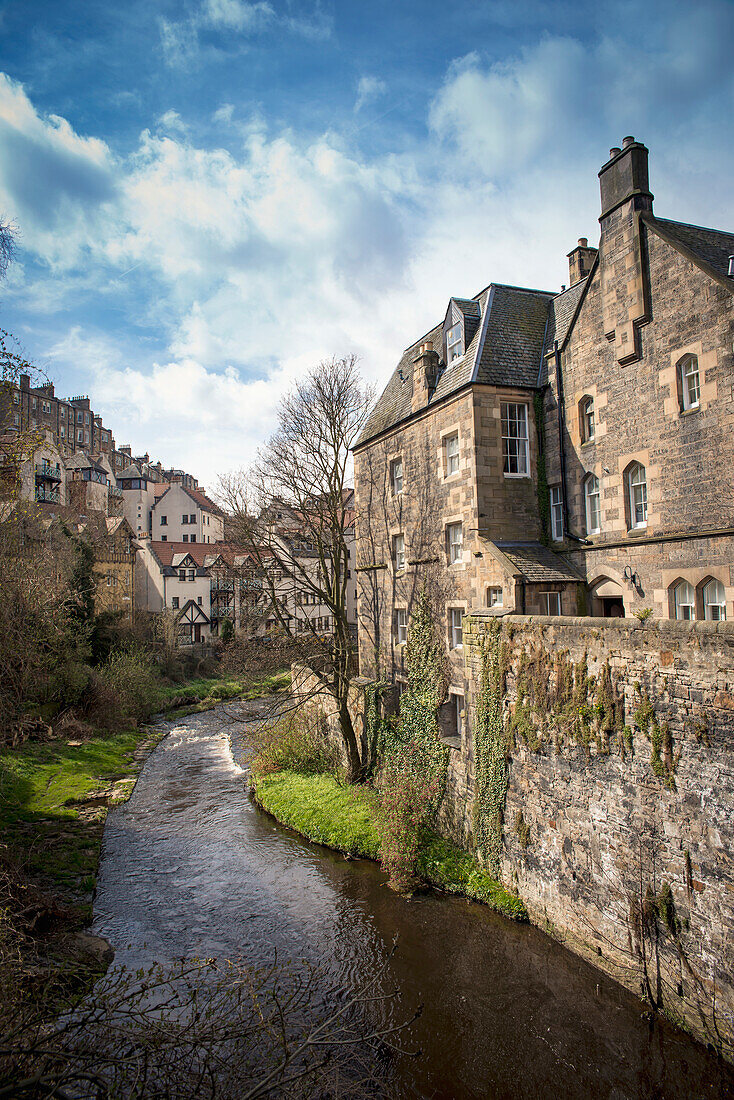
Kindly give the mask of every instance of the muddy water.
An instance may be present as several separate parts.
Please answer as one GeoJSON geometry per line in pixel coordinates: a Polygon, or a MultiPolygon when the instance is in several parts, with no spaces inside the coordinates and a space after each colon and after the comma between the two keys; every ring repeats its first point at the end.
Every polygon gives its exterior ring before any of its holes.
{"type": "MultiPolygon", "coordinates": [[[[320,966],[329,979],[349,988],[374,972],[397,935],[400,947],[388,967],[407,1011],[422,1002],[423,1015],[412,1027],[411,1040],[424,1051],[422,1058],[397,1067],[387,1095],[392,1097],[479,1098],[653,1098],[734,1097],[734,1074],[682,1034],[667,1026],[647,1027],[638,1001],[533,927],[513,925],[473,902],[430,895],[404,900],[385,887],[384,877],[372,863],[351,861],[300,840],[254,807],[244,791],[243,770],[232,757],[239,757],[238,725],[231,724],[232,707],[179,720],[146,764],[131,800],[108,815],[95,911],[95,929],[110,939],[117,951],[116,962],[135,967],[185,956],[243,956],[255,964],[270,962],[276,949],[280,958],[303,959],[320,966]]],[[[256,718],[252,706],[240,716],[246,722],[256,718]]]]}

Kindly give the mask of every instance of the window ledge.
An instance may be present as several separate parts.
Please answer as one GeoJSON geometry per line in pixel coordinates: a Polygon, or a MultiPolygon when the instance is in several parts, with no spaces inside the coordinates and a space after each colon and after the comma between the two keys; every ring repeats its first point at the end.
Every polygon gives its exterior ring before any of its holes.
{"type": "Polygon", "coordinates": [[[679,414],[681,416],[687,416],[701,412],[701,407],[699,403],[697,405],[686,408],[681,408],[679,414]]]}
{"type": "Polygon", "coordinates": [[[628,537],[632,538],[639,537],[646,535],[648,532],[647,524],[633,528],[629,529],[628,528],[627,533],[628,537]]]}
{"type": "Polygon", "coordinates": [[[580,443],[580,448],[588,447],[592,446],[596,441],[596,437],[591,437],[591,438],[584,440],[580,443]]]}
{"type": "Polygon", "coordinates": [[[518,474],[508,473],[503,471],[503,476],[505,479],[520,480],[524,479],[531,480],[531,473],[518,474]]]}

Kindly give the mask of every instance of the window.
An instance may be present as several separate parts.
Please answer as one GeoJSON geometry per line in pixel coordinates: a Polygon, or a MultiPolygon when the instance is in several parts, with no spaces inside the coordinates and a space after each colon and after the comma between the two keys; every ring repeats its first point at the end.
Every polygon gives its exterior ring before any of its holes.
{"type": "Polygon", "coordinates": [[[547,615],[561,615],[561,594],[558,592],[540,592],[541,609],[541,613],[547,615]]]}
{"type": "Polygon", "coordinates": [[[82,423],[83,419],[83,415],[81,411],[77,411],[77,423],[82,423]]]}
{"type": "Polygon", "coordinates": [[[201,606],[203,601],[203,598],[200,594],[197,598],[197,602],[199,606],[201,606]]]}
{"type": "Polygon", "coordinates": [[[161,541],[167,541],[167,535],[162,535],[161,537],[161,541]]]}
{"type": "Polygon", "coordinates": [[[195,543],[197,540],[197,535],[192,533],[190,536],[190,542],[195,543]]]}
{"type": "Polygon", "coordinates": [[[678,365],[680,396],[682,410],[698,409],[700,401],[700,379],[698,361],[696,355],[686,355],[678,365]]]}
{"type": "Polygon", "coordinates": [[[34,396],[31,400],[31,407],[34,411],[35,410],[37,406],[37,400],[34,396]]]}
{"type": "Polygon", "coordinates": [[[59,415],[61,419],[65,419],[66,413],[66,409],[62,406],[59,411],[59,415]]]}
{"type": "Polygon", "coordinates": [[[186,570],[184,569],[179,569],[179,574],[178,572],[179,580],[184,581],[186,580],[186,570]]]}
{"type": "Polygon", "coordinates": [[[463,646],[463,637],[462,622],[464,613],[463,609],[457,608],[449,608],[449,622],[450,642],[451,648],[457,648],[463,646]]]}
{"type": "Polygon", "coordinates": [[[529,454],[527,405],[521,404],[501,403],[503,458],[503,471],[506,476],[529,476],[529,454]]]}
{"type": "Polygon", "coordinates": [[[640,463],[633,463],[626,475],[628,501],[628,529],[644,528],[647,523],[647,497],[646,474],[645,468],[640,463]]]}
{"type": "Polygon", "coordinates": [[[463,558],[463,529],[461,523],[452,523],[447,526],[446,530],[447,552],[448,560],[450,564],[461,562],[463,558]]]}
{"type": "Polygon", "coordinates": [[[447,362],[449,365],[464,354],[462,326],[460,322],[451,327],[447,333],[447,362]]]}
{"type": "Polygon", "coordinates": [[[446,476],[449,476],[459,471],[459,437],[457,432],[446,437],[444,441],[445,459],[445,466],[446,476]]]}
{"type": "Polygon", "coordinates": [[[396,571],[401,571],[405,569],[405,538],[403,534],[398,534],[393,537],[393,563],[396,571]]]}
{"type": "Polygon", "coordinates": [[[85,430],[84,435],[84,442],[88,444],[90,440],[89,432],[85,430]]]}
{"type": "Polygon", "coordinates": [[[686,581],[679,581],[674,588],[674,611],[676,620],[695,620],[695,592],[692,585],[686,581]]]}
{"type": "Polygon", "coordinates": [[[195,524],[196,522],[196,515],[192,513],[189,517],[189,523],[191,524],[195,524]]]}
{"type": "Polygon", "coordinates": [[[396,609],[396,638],[397,644],[405,644],[407,641],[408,627],[408,614],[407,609],[396,609]]]}
{"type": "Polygon", "coordinates": [[[167,516],[163,514],[160,518],[160,522],[161,526],[167,526],[167,516]]]}
{"type": "Polygon", "coordinates": [[[82,443],[83,443],[83,429],[78,429],[77,432],[77,442],[82,443]]]}
{"type": "Polygon", "coordinates": [[[195,579],[195,569],[191,567],[188,571],[188,580],[190,581],[194,581],[195,579]]]}
{"type": "Polygon", "coordinates": [[[503,607],[503,589],[500,587],[490,587],[487,591],[487,607],[503,607]]]}
{"type": "MultiPolygon", "coordinates": [[[[15,392],[13,398],[13,402],[15,405],[19,405],[20,401],[20,396],[18,392],[15,392]]],[[[63,414],[63,409],[62,411],[62,416],[63,414]]]]}
{"type": "Polygon", "coordinates": [[[595,434],[594,405],[594,397],[586,396],[579,402],[580,435],[582,444],[594,440],[595,434]]]}
{"type": "Polygon", "coordinates": [[[189,539],[189,538],[188,534],[184,533],[182,537],[182,541],[185,543],[188,543],[189,539]]]}
{"type": "Polygon", "coordinates": [[[90,424],[90,415],[87,411],[87,413],[85,413],[85,424],[88,425],[90,424]]]}
{"type": "Polygon", "coordinates": [[[172,602],[171,600],[172,608],[173,609],[178,609],[179,607],[179,597],[172,597],[172,602]]]}
{"type": "Polygon", "coordinates": [[[719,581],[715,579],[711,579],[703,586],[703,598],[704,616],[705,620],[722,621],[726,619],[726,607],[725,590],[723,584],[719,581]]]}
{"type": "Polygon", "coordinates": [[[106,575],[106,583],[108,587],[112,587],[112,574],[108,572],[106,575]]]}
{"type": "Polygon", "coordinates": [[[390,475],[392,494],[396,496],[400,495],[403,490],[403,462],[402,458],[398,458],[392,461],[390,469],[391,471],[390,475]]]}
{"type": "Polygon", "coordinates": [[[182,515],[182,524],[188,524],[188,515],[186,514],[187,515],[182,515]]]}
{"type": "Polygon", "coordinates": [[[584,490],[586,521],[586,531],[588,535],[594,534],[599,532],[601,523],[600,516],[600,487],[598,478],[594,474],[589,474],[584,482],[584,490]]]}
{"type": "Polygon", "coordinates": [[[550,493],[551,533],[553,541],[562,541],[564,537],[563,522],[563,506],[561,486],[550,486],[550,493]]]}
{"type": "Polygon", "coordinates": [[[60,428],[60,438],[63,439],[65,438],[65,427],[62,425],[60,428]]]}

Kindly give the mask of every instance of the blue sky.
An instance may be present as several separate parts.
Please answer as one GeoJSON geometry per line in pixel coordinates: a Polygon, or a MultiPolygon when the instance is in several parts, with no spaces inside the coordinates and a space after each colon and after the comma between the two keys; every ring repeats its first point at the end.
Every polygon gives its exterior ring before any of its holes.
{"type": "Polygon", "coordinates": [[[91,2],[8,0],[0,5],[0,214],[18,224],[19,257],[0,293],[0,325],[13,331],[64,394],[87,392],[119,440],[191,471],[212,488],[218,474],[247,465],[270,428],[278,398],[300,373],[326,356],[356,352],[367,379],[383,385],[401,350],[442,317],[450,294],[471,296],[492,280],[553,289],[567,280],[566,255],[579,236],[598,237],[598,168],[627,133],[647,143],[657,214],[734,230],[734,4],[725,1],[579,4],[570,0],[332,3],[226,0],[91,2]]]}

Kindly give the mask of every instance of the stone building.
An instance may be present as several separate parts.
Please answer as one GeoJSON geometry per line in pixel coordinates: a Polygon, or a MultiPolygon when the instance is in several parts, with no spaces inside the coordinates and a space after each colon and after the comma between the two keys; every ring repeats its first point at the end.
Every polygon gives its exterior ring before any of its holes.
{"type": "Polygon", "coordinates": [[[648,183],[647,148],[629,137],[601,169],[601,239],[597,250],[583,237],[569,255],[570,286],[559,293],[492,284],[470,299],[451,298],[442,321],[408,347],[366,423],[354,451],[361,672],[402,678],[411,598],[427,583],[446,637],[453,674],[446,722],[460,733],[464,691],[462,620],[467,611],[545,615],[628,615],[648,609],[657,618],[723,618],[734,613],[734,589],[730,572],[734,536],[733,441],[734,235],[656,218],[648,183]]]}

